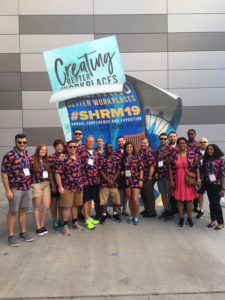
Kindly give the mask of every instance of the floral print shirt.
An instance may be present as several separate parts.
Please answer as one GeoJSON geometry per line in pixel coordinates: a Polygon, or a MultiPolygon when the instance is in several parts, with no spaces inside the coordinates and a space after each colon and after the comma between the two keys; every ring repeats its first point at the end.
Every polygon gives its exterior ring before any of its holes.
{"type": "Polygon", "coordinates": [[[45,162],[41,163],[40,161],[40,168],[34,174],[34,159],[32,156],[30,159],[30,167],[31,177],[32,183],[40,183],[45,181],[49,181],[49,173],[47,169],[47,166],[45,162]],[[48,174],[47,178],[44,178],[43,174],[48,174]]]}
{"type": "Polygon", "coordinates": [[[225,163],[224,159],[220,158],[212,161],[206,161],[202,167],[202,168],[204,175],[204,179],[206,183],[206,184],[221,185],[221,177],[225,177],[225,163]],[[212,174],[214,174],[216,180],[214,181],[210,180],[210,178],[212,174]]]}
{"type": "Polygon", "coordinates": [[[122,171],[124,172],[125,177],[125,187],[138,188],[139,188],[140,172],[140,171],[144,170],[144,164],[141,157],[140,156],[132,155],[128,160],[128,157],[122,159],[121,163],[122,167],[122,171]]]}
{"type": "Polygon", "coordinates": [[[56,165],[56,169],[55,174],[60,174],[63,188],[68,189],[66,190],[72,191],[76,190],[81,191],[83,188],[84,182],[82,174],[82,169],[81,158],[78,156],[76,156],[76,160],[75,160],[71,157],[68,155],[66,155],[63,161],[58,161],[56,165]]]}
{"type": "Polygon", "coordinates": [[[149,147],[147,149],[143,150],[139,150],[138,155],[141,156],[144,166],[144,170],[143,179],[145,183],[148,179],[150,166],[151,167],[155,167],[156,165],[156,163],[153,150],[149,147]]]}
{"type": "Polygon", "coordinates": [[[20,190],[25,191],[30,189],[31,185],[31,176],[26,176],[24,172],[24,168],[26,168],[30,170],[30,165],[29,158],[27,150],[26,150],[21,154],[20,154],[15,150],[17,149],[13,149],[8,152],[3,158],[1,167],[1,171],[7,174],[8,176],[9,185],[10,189],[16,190],[20,190]]]}
{"type": "Polygon", "coordinates": [[[92,186],[97,184],[98,178],[98,155],[96,151],[94,149],[90,151],[86,148],[85,148],[81,151],[80,155],[83,168],[83,172],[82,174],[85,185],[90,185],[92,186]]]}
{"type": "MultiPolygon", "coordinates": [[[[113,180],[114,179],[117,172],[121,170],[121,162],[118,156],[114,155],[113,155],[110,157],[109,157],[105,154],[103,155],[101,155],[98,160],[98,171],[101,172],[101,171],[111,180],[113,180]]],[[[106,182],[102,176],[100,176],[101,183],[101,187],[108,187],[108,183],[106,182]]],[[[118,183],[116,181],[113,186],[114,187],[118,187],[118,183]]]]}
{"type": "Polygon", "coordinates": [[[166,145],[163,150],[160,145],[155,151],[155,155],[156,167],[155,171],[159,174],[159,178],[160,180],[165,179],[169,180],[169,173],[170,157],[174,155],[175,151],[171,146],[167,145],[166,145]]]}

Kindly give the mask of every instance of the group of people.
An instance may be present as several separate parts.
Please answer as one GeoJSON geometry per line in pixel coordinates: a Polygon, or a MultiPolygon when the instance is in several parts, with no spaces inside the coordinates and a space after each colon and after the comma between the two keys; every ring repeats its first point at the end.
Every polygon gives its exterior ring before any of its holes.
{"type": "Polygon", "coordinates": [[[48,233],[45,223],[49,209],[51,209],[53,227],[62,231],[65,236],[72,235],[68,223],[71,217],[71,227],[81,231],[85,228],[77,221],[83,219],[85,227],[90,230],[94,230],[97,224],[104,224],[108,218],[121,223],[121,215],[128,217],[127,222],[134,225],[139,225],[139,197],[141,196],[145,209],[140,213],[147,218],[156,217],[154,187],[156,181],[162,198],[163,208],[162,214],[158,217],[167,221],[173,219],[175,212],[179,214],[179,226],[185,226],[184,214],[187,213],[187,223],[189,227],[193,227],[192,214],[193,210],[197,212],[197,218],[201,218],[204,214],[203,205],[203,198],[206,190],[209,199],[211,220],[207,227],[219,230],[224,227],[223,213],[220,204],[220,197],[224,195],[225,187],[225,165],[222,156],[224,155],[217,145],[208,143],[207,138],[201,138],[199,142],[195,141],[196,133],[194,129],[188,130],[188,140],[184,137],[177,138],[177,132],[161,133],[159,137],[160,145],[154,152],[150,147],[148,138],[142,137],[140,144],[140,150],[136,152],[135,147],[131,141],[126,142],[122,136],[117,137],[118,148],[113,151],[113,145],[108,141],[104,146],[104,138],[98,137],[95,142],[93,135],[87,135],[84,144],[82,141],[83,133],[80,128],[76,128],[73,133],[73,140],[66,143],[62,140],[56,140],[53,144],[56,153],[49,156],[47,146],[39,143],[33,156],[29,157],[26,147],[28,138],[23,134],[16,134],[15,139],[15,147],[3,157],[1,169],[3,183],[9,203],[9,209],[7,217],[8,233],[9,231],[8,242],[10,246],[19,246],[14,234],[14,229],[17,212],[20,229],[19,239],[29,243],[34,240],[26,232],[26,210],[31,207],[31,198],[33,202],[33,216],[37,235],[44,235],[48,233]],[[107,210],[109,198],[111,199],[113,212],[112,217],[107,210]],[[90,216],[93,202],[96,214],[94,218],[90,216]],[[128,201],[130,213],[127,212],[127,205],[128,201]],[[97,147],[93,148],[96,141],[97,147]]]}

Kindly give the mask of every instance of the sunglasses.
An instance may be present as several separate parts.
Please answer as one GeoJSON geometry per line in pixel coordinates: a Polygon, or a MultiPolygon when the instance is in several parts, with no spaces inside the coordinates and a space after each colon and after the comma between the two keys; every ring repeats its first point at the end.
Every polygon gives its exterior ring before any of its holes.
{"type": "Polygon", "coordinates": [[[200,142],[201,144],[204,143],[208,143],[205,141],[204,142],[200,142]]]}
{"type": "Polygon", "coordinates": [[[167,138],[160,138],[160,140],[167,140],[167,138]]]}
{"type": "Polygon", "coordinates": [[[74,135],[82,135],[82,133],[74,133],[74,135]]]}
{"type": "Polygon", "coordinates": [[[77,147],[75,146],[69,146],[70,149],[75,148],[77,147]]]}
{"type": "Polygon", "coordinates": [[[17,141],[18,144],[22,144],[26,145],[27,143],[28,142],[17,141]]]}

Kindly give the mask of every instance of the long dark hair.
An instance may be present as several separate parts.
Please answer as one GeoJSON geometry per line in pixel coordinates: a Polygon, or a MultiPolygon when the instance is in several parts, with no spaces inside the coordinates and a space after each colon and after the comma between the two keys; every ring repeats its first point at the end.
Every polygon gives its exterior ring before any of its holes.
{"type": "Polygon", "coordinates": [[[125,159],[126,158],[128,154],[127,153],[126,148],[128,145],[132,145],[133,148],[132,155],[136,155],[136,152],[134,144],[131,142],[129,141],[125,143],[124,148],[123,158],[125,159]]]}
{"type": "Polygon", "coordinates": [[[223,156],[224,156],[224,154],[220,148],[215,144],[209,144],[206,149],[205,152],[204,157],[204,161],[209,161],[211,158],[208,154],[208,149],[210,145],[214,150],[213,157],[212,157],[213,159],[217,159],[223,156]]]}

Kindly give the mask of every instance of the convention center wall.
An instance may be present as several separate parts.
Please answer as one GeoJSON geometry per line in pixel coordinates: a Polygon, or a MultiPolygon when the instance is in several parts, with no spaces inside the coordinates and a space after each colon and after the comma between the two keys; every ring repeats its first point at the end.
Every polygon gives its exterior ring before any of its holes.
{"type": "Polygon", "coordinates": [[[130,75],[162,88],[168,89],[181,97],[183,101],[183,114],[177,134],[184,136],[189,128],[194,128],[197,133],[197,139],[203,136],[207,137],[211,143],[216,143],[225,151],[225,0],[219,0],[116,0],[111,1],[99,0],[0,0],[0,7],[0,159],[13,146],[15,134],[23,132],[28,136],[28,151],[33,155],[36,144],[45,142],[50,147],[55,138],[63,138],[60,121],[55,104],[50,104],[51,88],[42,52],[47,50],[92,40],[111,35],[116,35],[125,72],[130,75]]]}

